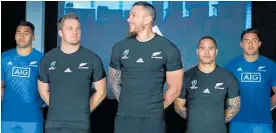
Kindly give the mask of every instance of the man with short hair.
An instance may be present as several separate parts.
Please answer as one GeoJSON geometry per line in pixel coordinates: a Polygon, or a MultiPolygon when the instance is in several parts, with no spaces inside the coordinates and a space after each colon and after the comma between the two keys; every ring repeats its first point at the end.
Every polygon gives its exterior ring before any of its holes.
{"type": "Polygon", "coordinates": [[[216,40],[209,36],[205,36],[199,40],[197,51],[197,54],[199,58],[199,64],[196,66],[185,72],[184,83],[183,89],[180,97],[175,100],[175,111],[183,118],[188,120],[188,125],[187,127],[188,133],[227,133],[226,123],[230,121],[236,114],[239,110],[240,104],[239,89],[237,81],[233,75],[226,70],[218,66],[215,61],[218,52],[216,40]],[[228,107],[225,111],[224,107],[226,98],[228,107]]]}
{"type": "Polygon", "coordinates": [[[1,114],[2,112],[1,125],[1,132],[6,133],[43,133],[43,122],[42,105],[43,101],[39,95],[37,85],[38,70],[38,66],[43,54],[32,47],[32,42],[35,38],[34,32],[36,27],[30,22],[26,21],[21,21],[16,29],[15,38],[16,44],[16,48],[10,50],[5,52],[1,56],[1,93],[2,107],[1,114]]]}
{"type": "Polygon", "coordinates": [[[226,69],[233,73],[236,77],[239,82],[239,84],[241,91],[241,109],[237,116],[231,121],[230,126],[230,133],[273,133],[272,123],[272,119],[270,109],[271,108],[276,105],[276,94],[270,100],[270,93],[271,87],[274,92],[276,92],[276,63],[263,56],[259,55],[259,49],[261,45],[260,37],[259,32],[255,29],[250,28],[243,31],[241,35],[241,40],[240,44],[243,49],[243,55],[236,58],[231,61],[226,65],[226,69]]]}
{"type": "Polygon", "coordinates": [[[178,48],[171,42],[167,39],[163,37],[153,33],[152,28],[156,15],[154,7],[150,4],[146,2],[136,2],[131,9],[128,20],[129,26],[129,37],[117,43],[113,46],[109,70],[110,81],[115,96],[119,102],[117,114],[115,120],[115,133],[165,133],[164,108],[166,108],[179,96],[183,80],[183,71],[180,52],[178,48]],[[168,83],[168,91],[163,95],[163,89],[165,81],[168,83]]]}
{"type": "Polygon", "coordinates": [[[38,82],[40,94],[44,101],[49,105],[46,124],[45,127],[46,133],[90,133],[90,114],[102,101],[106,95],[106,80],[102,62],[99,56],[90,50],[80,46],[81,32],[81,28],[80,21],[78,16],[70,13],[63,16],[58,23],[58,33],[61,38],[61,46],[52,50],[45,55],[41,62],[39,72],[38,82]],[[91,86],[92,81],[96,91],[90,98],[91,86]]]}

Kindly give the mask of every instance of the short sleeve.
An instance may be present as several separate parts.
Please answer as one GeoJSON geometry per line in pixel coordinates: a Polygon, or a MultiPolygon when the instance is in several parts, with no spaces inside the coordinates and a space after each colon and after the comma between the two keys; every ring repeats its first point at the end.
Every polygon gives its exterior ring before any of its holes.
{"type": "Polygon", "coordinates": [[[188,76],[188,74],[186,73],[184,73],[184,79],[182,88],[179,98],[186,99],[187,89],[189,87],[188,83],[189,83],[188,79],[189,81],[188,76]]]}
{"type": "Polygon", "coordinates": [[[171,44],[168,48],[164,49],[167,52],[165,52],[167,56],[166,65],[165,64],[166,68],[166,71],[173,71],[178,70],[183,68],[182,64],[180,51],[175,45],[171,44]]]}
{"type": "Polygon", "coordinates": [[[49,82],[48,67],[47,68],[48,64],[47,66],[47,60],[45,56],[40,60],[39,71],[38,78],[41,82],[48,83],[49,82]]]}
{"type": "Polygon", "coordinates": [[[227,89],[228,93],[228,98],[232,98],[236,97],[240,95],[240,93],[239,89],[240,91],[237,79],[236,79],[231,73],[229,77],[227,80],[227,84],[228,88],[227,87],[228,91],[227,89]]]}
{"type": "Polygon", "coordinates": [[[96,82],[106,77],[106,75],[105,71],[103,67],[103,63],[100,57],[96,56],[95,61],[93,61],[93,66],[94,64],[93,68],[92,79],[90,79],[94,82],[96,82]]]}
{"type": "Polygon", "coordinates": [[[276,87],[276,63],[274,62],[273,61],[271,69],[272,73],[271,71],[272,77],[271,75],[272,79],[272,86],[275,87],[276,87]]]}
{"type": "MultiPolygon", "coordinates": [[[[115,44],[112,49],[110,60],[110,62],[109,66],[115,69],[120,70],[121,69],[120,58],[119,50],[116,45],[117,44],[115,44]]],[[[125,52],[128,52],[126,53],[130,52],[126,50],[125,52]]]]}

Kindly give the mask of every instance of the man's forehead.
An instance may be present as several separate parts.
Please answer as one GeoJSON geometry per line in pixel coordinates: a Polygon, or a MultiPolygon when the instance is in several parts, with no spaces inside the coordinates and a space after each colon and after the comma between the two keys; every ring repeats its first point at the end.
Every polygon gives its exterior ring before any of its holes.
{"type": "Polygon", "coordinates": [[[66,20],[64,21],[63,26],[68,27],[80,27],[80,23],[76,20],[70,19],[72,20],[68,19],[68,21],[66,20]]]}
{"type": "Polygon", "coordinates": [[[145,11],[143,9],[145,8],[142,6],[137,5],[133,7],[132,8],[130,12],[133,13],[135,13],[145,11]]]}
{"type": "Polygon", "coordinates": [[[257,38],[257,34],[255,33],[247,33],[242,37],[247,38],[253,38],[251,37],[256,38],[257,38]]]}
{"type": "Polygon", "coordinates": [[[26,31],[31,32],[31,28],[28,26],[18,26],[16,30],[17,31],[26,31]]]}
{"type": "Polygon", "coordinates": [[[211,43],[200,43],[199,47],[207,47],[205,46],[210,47],[215,47],[215,44],[211,43]]]}

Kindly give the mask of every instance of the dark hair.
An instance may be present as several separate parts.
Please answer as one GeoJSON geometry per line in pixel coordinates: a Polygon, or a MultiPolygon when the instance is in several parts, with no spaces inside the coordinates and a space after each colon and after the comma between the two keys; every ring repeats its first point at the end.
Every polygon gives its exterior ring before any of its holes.
{"type": "Polygon", "coordinates": [[[213,37],[209,36],[205,36],[201,38],[198,43],[198,48],[200,46],[200,42],[205,39],[209,39],[213,41],[216,48],[217,50],[217,43],[215,39],[213,37]]]}
{"type": "Polygon", "coordinates": [[[248,33],[255,33],[260,41],[260,35],[258,30],[257,29],[249,28],[245,30],[244,30],[241,35],[241,42],[243,40],[243,36],[248,33]]]}
{"type": "Polygon", "coordinates": [[[78,16],[76,14],[72,13],[69,13],[65,15],[60,18],[58,22],[58,30],[61,30],[63,26],[64,21],[67,19],[71,19],[78,20],[80,23],[80,20],[78,16]]]}
{"type": "Polygon", "coordinates": [[[26,26],[30,27],[34,35],[35,27],[32,23],[28,21],[23,20],[21,21],[20,22],[17,26],[17,28],[20,26],[26,26]]]}
{"type": "Polygon", "coordinates": [[[135,6],[143,6],[150,14],[153,20],[153,24],[156,18],[156,11],[154,7],[153,8],[153,4],[152,6],[151,4],[147,2],[139,1],[140,2],[136,2],[133,4],[133,8],[135,6]]]}

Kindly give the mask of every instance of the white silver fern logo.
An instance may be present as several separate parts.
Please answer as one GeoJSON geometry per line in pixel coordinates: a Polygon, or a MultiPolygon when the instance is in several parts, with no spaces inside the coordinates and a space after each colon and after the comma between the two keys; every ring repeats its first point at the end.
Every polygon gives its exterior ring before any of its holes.
{"type": "Polygon", "coordinates": [[[129,52],[129,49],[128,49],[123,52],[123,56],[122,59],[128,59],[128,56],[127,56],[129,52]]]}
{"type": "Polygon", "coordinates": [[[162,56],[159,55],[163,52],[159,51],[161,52],[154,52],[151,57],[152,58],[158,59],[162,59],[162,56]]]}
{"type": "Polygon", "coordinates": [[[151,55],[154,56],[156,56],[161,54],[161,52],[155,52],[151,55]]]}
{"type": "Polygon", "coordinates": [[[193,89],[197,89],[199,87],[196,87],[197,83],[197,80],[194,80],[190,83],[193,85],[189,88],[193,89]]]}
{"type": "Polygon", "coordinates": [[[257,71],[261,71],[265,72],[266,71],[265,68],[267,66],[259,66],[257,71]]]}
{"type": "Polygon", "coordinates": [[[215,87],[213,88],[218,89],[224,90],[223,89],[225,88],[221,87],[224,83],[216,83],[215,87]]]}
{"type": "Polygon", "coordinates": [[[33,61],[31,62],[30,62],[29,66],[36,67],[38,67],[37,62],[38,61],[33,61]]]}
{"type": "Polygon", "coordinates": [[[33,65],[37,63],[37,61],[34,61],[30,62],[30,65],[33,65]]]}
{"type": "Polygon", "coordinates": [[[85,63],[80,63],[78,68],[81,69],[88,69],[90,67],[87,66],[87,62],[85,63]]]}
{"type": "Polygon", "coordinates": [[[81,67],[87,65],[87,63],[80,63],[79,66],[81,67]]]}

